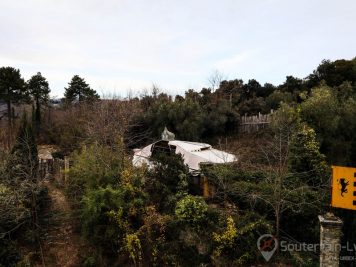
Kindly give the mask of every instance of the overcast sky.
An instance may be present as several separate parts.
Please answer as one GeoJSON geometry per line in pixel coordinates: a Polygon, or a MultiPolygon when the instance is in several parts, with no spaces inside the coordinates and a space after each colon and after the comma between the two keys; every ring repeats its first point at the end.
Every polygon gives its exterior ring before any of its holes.
{"type": "Polygon", "coordinates": [[[71,77],[76,74],[80,75],[95,89],[100,93],[114,93],[124,97],[130,89],[135,92],[157,85],[162,89],[173,94],[182,93],[189,88],[200,89],[208,84],[208,77],[216,69],[223,73],[230,79],[241,78],[246,81],[254,77],[261,83],[269,82],[278,84],[284,81],[286,75],[292,75],[302,78],[309,74],[324,59],[350,59],[356,56],[356,0],[350,0],[192,0],[103,0],[99,1],[89,0],[0,0],[0,66],[12,66],[20,69],[26,80],[39,71],[48,79],[52,91],[51,95],[61,97],[71,77]]]}

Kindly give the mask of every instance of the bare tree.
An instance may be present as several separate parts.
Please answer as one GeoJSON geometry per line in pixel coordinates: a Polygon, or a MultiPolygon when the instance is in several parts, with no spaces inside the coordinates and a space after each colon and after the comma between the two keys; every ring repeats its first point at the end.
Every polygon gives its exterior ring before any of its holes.
{"type": "Polygon", "coordinates": [[[84,119],[85,123],[85,129],[87,138],[89,141],[96,142],[114,147],[119,143],[117,142],[125,141],[125,146],[131,146],[148,136],[148,131],[143,131],[134,135],[130,132],[130,128],[138,126],[134,120],[135,116],[141,112],[140,103],[134,100],[106,99],[99,102],[95,103],[95,108],[89,105],[82,108],[88,110],[82,113],[87,115],[84,119]]]}
{"type": "Polygon", "coordinates": [[[213,93],[220,85],[220,84],[222,81],[227,79],[226,75],[221,72],[218,70],[213,70],[211,74],[208,78],[208,81],[213,93]]]}

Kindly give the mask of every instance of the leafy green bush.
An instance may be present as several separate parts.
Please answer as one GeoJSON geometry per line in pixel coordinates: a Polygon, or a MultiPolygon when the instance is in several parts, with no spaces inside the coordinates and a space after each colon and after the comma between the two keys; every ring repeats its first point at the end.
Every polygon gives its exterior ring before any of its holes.
{"type": "Polygon", "coordinates": [[[114,151],[107,147],[96,144],[91,144],[93,145],[85,146],[79,151],[74,152],[71,159],[72,163],[69,173],[70,178],[67,184],[67,192],[70,197],[80,200],[86,189],[92,189],[100,187],[105,187],[109,185],[114,185],[118,183],[120,179],[120,175],[124,161],[121,155],[118,151],[114,151]]]}
{"type": "Polygon", "coordinates": [[[84,236],[98,245],[106,247],[113,245],[117,246],[118,239],[123,236],[129,228],[129,224],[128,219],[130,211],[130,206],[135,204],[128,203],[123,189],[114,189],[109,186],[105,188],[91,189],[83,198],[82,203],[83,207],[82,212],[82,228],[84,236]]]}
{"type": "Polygon", "coordinates": [[[178,201],[176,206],[175,213],[178,219],[179,220],[185,223],[191,224],[193,226],[198,226],[203,222],[206,220],[207,216],[208,206],[202,197],[193,196],[191,195],[187,195],[178,201]]]}
{"type": "Polygon", "coordinates": [[[158,211],[170,212],[174,211],[176,203],[178,197],[187,193],[187,187],[188,167],[184,163],[182,156],[178,154],[167,155],[162,153],[153,156],[153,158],[156,163],[155,168],[147,172],[147,176],[145,182],[145,190],[150,196],[152,202],[157,203],[158,211]]]}
{"type": "Polygon", "coordinates": [[[326,162],[325,157],[319,150],[320,146],[316,139],[315,131],[311,128],[305,125],[304,127],[295,133],[292,139],[290,150],[290,157],[289,159],[290,171],[300,177],[297,178],[304,180],[308,184],[314,186],[323,186],[325,183],[328,176],[328,167],[326,162]]]}
{"type": "Polygon", "coordinates": [[[230,214],[226,218],[226,226],[219,231],[213,233],[214,248],[211,256],[213,264],[217,266],[245,266],[249,263],[257,262],[255,261],[259,256],[256,246],[256,241],[261,234],[262,233],[269,233],[271,230],[271,225],[262,218],[257,219],[255,215],[251,217],[251,213],[246,216],[235,216],[235,220],[230,214]]]}

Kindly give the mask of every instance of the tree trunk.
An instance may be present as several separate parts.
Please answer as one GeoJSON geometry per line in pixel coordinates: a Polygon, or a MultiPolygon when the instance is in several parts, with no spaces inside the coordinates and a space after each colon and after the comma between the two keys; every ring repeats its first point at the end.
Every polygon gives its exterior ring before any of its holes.
{"type": "Polygon", "coordinates": [[[276,236],[277,240],[279,240],[280,232],[280,214],[276,214],[276,233],[275,238],[276,236]]]}
{"type": "MultiPolygon", "coordinates": [[[[280,227],[281,211],[281,206],[279,205],[277,206],[276,215],[276,232],[275,237],[278,243],[280,240],[280,227]]],[[[276,253],[279,254],[279,246],[277,246],[276,253]]]]}
{"type": "Polygon", "coordinates": [[[12,118],[11,101],[9,100],[7,100],[7,109],[8,125],[8,146],[9,150],[11,148],[12,138],[12,118]]]}
{"type": "Polygon", "coordinates": [[[232,93],[230,93],[229,99],[230,111],[232,108],[232,93]]]}
{"type": "Polygon", "coordinates": [[[36,131],[40,130],[38,129],[41,123],[41,116],[40,103],[38,97],[36,100],[35,120],[36,124],[36,131]]]}

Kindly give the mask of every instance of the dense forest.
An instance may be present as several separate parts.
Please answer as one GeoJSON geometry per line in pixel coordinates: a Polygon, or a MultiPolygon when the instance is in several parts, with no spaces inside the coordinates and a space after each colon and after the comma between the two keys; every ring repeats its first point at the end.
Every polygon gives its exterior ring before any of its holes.
{"type": "MultiPolygon", "coordinates": [[[[151,92],[142,92],[139,96],[120,99],[102,97],[80,76],[75,74],[65,90],[64,98],[57,103],[51,100],[49,83],[40,71],[25,82],[19,70],[11,67],[0,67],[0,266],[257,266],[278,266],[319,266],[319,252],[278,252],[267,265],[257,248],[256,241],[262,234],[269,233],[286,242],[319,244],[319,215],[331,210],[344,221],[342,242],[356,243],[356,216],[354,212],[330,207],[330,187],[331,165],[356,166],[356,58],[350,60],[322,61],[310,75],[304,78],[288,76],[281,85],[261,84],[256,80],[224,80],[218,71],[210,77],[210,87],[199,90],[190,89],[183,95],[171,96],[155,86],[151,92]],[[177,139],[207,143],[236,155],[239,160],[232,164],[206,165],[201,169],[215,192],[208,197],[202,197],[180,155],[159,154],[154,156],[155,168],[132,166],[132,150],[159,140],[164,127],[172,131],[177,139]],[[58,181],[56,171],[40,176],[39,152],[40,146],[50,146],[54,160],[69,160],[69,170],[65,173],[66,181],[58,181]],[[48,252],[51,246],[59,246],[45,241],[46,229],[60,232],[69,225],[75,238],[71,238],[66,246],[73,249],[59,259],[48,252]],[[240,126],[242,117],[259,114],[272,114],[270,123],[258,131],[242,132],[240,126]],[[59,215],[58,222],[48,217],[48,211],[53,203],[53,192],[63,193],[69,218],[59,215]],[[75,260],[68,254],[76,253],[75,260]]],[[[356,261],[339,262],[343,266],[355,266],[356,261]]],[[[341,251],[342,256],[353,252],[341,251]]]]}

